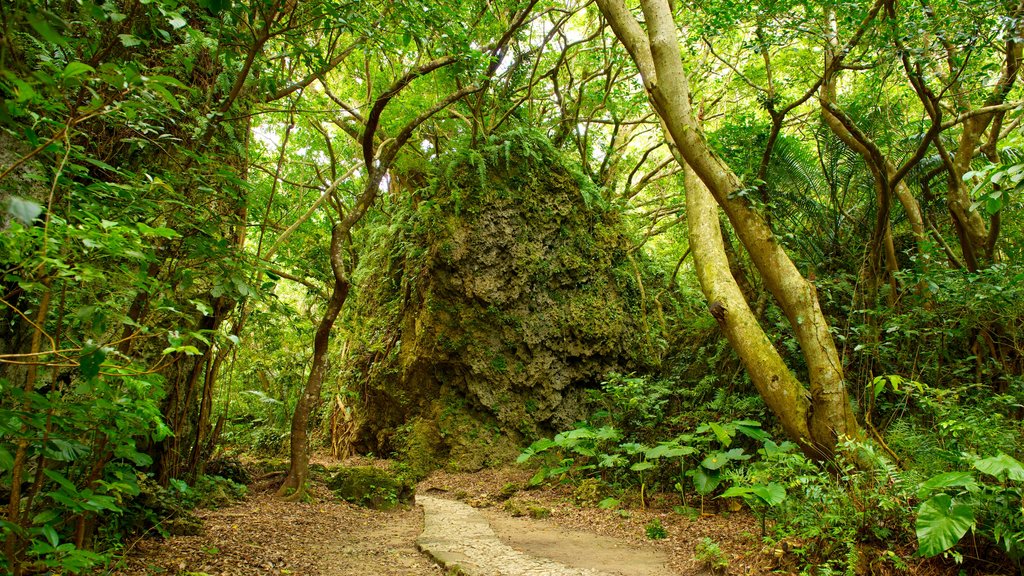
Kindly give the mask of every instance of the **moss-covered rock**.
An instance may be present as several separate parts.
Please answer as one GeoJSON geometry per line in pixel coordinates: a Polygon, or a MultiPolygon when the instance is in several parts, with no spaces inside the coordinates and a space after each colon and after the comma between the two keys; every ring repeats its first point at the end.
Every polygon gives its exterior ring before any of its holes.
{"type": "Polygon", "coordinates": [[[205,468],[205,473],[212,476],[219,476],[241,485],[247,485],[252,483],[252,478],[245,466],[238,457],[220,457],[207,462],[205,468]]]}
{"type": "Polygon", "coordinates": [[[374,509],[389,509],[402,505],[411,505],[414,497],[414,487],[408,480],[379,468],[365,466],[339,469],[327,483],[328,487],[340,498],[349,502],[374,509]]]}
{"type": "Polygon", "coordinates": [[[346,322],[353,332],[355,362],[347,377],[349,387],[361,395],[356,411],[361,451],[399,455],[416,470],[440,465],[469,470],[512,460],[526,439],[569,426],[586,415],[586,389],[596,387],[607,373],[636,370],[651,364],[650,342],[641,318],[641,294],[620,215],[600,206],[600,196],[541,136],[516,134],[493,140],[487,148],[469,151],[440,164],[434,184],[418,193],[413,206],[388,237],[371,239],[374,247],[363,263],[354,302],[346,322]]]}

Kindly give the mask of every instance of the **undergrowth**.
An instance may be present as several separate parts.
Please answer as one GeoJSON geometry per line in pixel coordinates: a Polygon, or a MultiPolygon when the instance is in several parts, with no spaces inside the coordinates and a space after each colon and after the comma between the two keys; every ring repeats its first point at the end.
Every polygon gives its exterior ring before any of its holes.
{"type": "MultiPolygon", "coordinates": [[[[667,411],[679,406],[680,397],[669,383],[635,376],[612,375],[593,396],[595,411],[590,419],[549,439],[538,439],[518,459],[538,463],[532,483],[558,482],[575,484],[578,504],[613,508],[625,499],[646,507],[654,491],[678,493],[684,512],[698,506],[702,511],[719,498],[742,498],[761,522],[763,539],[770,549],[784,550],[789,569],[824,574],[858,574],[869,569],[904,571],[924,558],[983,569],[1020,568],[1024,552],[1024,515],[1020,500],[1024,489],[1024,427],[1014,415],[1024,403],[1018,387],[996,395],[977,385],[939,389],[893,376],[872,383],[868,391],[881,409],[902,408],[888,423],[885,443],[849,440],[841,444],[834,457],[824,462],[810,460],[793,442],[772,440],[769,427],[751,419],[711,420],[692,425],[690,419],[672,418],[667,411]]],[[[707,565],[715,566],[712,541],[697,553],[707,565]]],[[[725,394],[715,394],[714,402],[725,402],[725,394]]],[[[648,526],[648,537],[659,532],[648,526]]]]}

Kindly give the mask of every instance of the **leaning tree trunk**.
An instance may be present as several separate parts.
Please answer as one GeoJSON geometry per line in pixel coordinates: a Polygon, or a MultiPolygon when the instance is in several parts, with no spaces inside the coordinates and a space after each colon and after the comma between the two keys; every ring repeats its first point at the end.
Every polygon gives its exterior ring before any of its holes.
{"type": "MultiPolygon", "coordinates": [[[[737,176],[711,152],[692,111],[687,77],[682,65],[676,27],[667,0],[645,0],[641,2],[647,27],[646,33],[621,0],[598,0],[599,7],[638,67],[653,106],[661,119],[668,139],[677,145],[679,153],[705,185],[726,214],[768,288],[789,320],[806,362],[809,374],[810,410],[805,411],[799,401],[775,403],[776,413],[782,422],[805,418],[808,436],[795,438],[811,456],[822,458],[832,453],[840,439],[861,435],[848,401],[842,365],[827,323],[819,305],[816,290],[799,272],[773,234],[762,216],[734,192],[744,188],[737,176]]],[[[780,387],[781,376],[758,369],[764,358],[748,357],[746,367],[759,389],[771,390],[780,387]]],[[[726,313],[723,320],[727,324],[735,320],[726,313]]],[[[763,330],[757,328],[756,337],[765,338],[763,330]]]]}
{"type": "Polygon", "coordinates": [[[766,404],[778,417],[787,435],[800,441],[812,437],[808,428],[807,414],[810,404],[804,387],[794,376],[759,324],[730,268],[718,217],[718,205],[708,189],[688,165],[684,165],[686,193],[686,207],[690,246],[702,291],[710,303],[711,310],[733,348],[750,374],[752,380],[766,404]]]}
{"type": "Polygon", "coordinates": [[[290,490],[295,490],[288,498],[297,500],[304,494],[305,482],[308,475],[309,454],[308,449],[308,426],[311,413],[319,400],[327,368],[327,355],[330,333],[347,297],[350,285],[344,273],[342,257],[342,248],[345,232],[339,224],[333,228],[331,244],[331,265],[334,277],[334,284],[331,295],[314,337],[314,348],[311,368],[305,388],[295,407],[291,424],[290,443],[290,470],[276,495],[283,496],[290,490]]]}

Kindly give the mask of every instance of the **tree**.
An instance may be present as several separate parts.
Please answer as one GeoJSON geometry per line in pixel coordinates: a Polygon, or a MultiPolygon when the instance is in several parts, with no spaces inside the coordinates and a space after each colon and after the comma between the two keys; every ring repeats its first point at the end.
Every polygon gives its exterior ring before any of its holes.
{"type": "MultiPolygon", "coordinates": [[[[732,343],[762,396],[779,419],[787,433],[809,453],[820,458],[831,454],[841,439],[860,435],[848,401],[842,365],[813,285],[803,277],[773,235],[763,216],[736,193],[746,188],[741,181],[709,148],[691,108],[689,81],[680,56],[677,28],[667,0],[643,0],[642,5],[646,31],[621,0],[599,0],[598,6],[638,67],[653,108],[663,123],[666,136],[678,152],[679,161],[690,167],[725,213],[768,288],[784,312],[794,330],[809,371],[809,395],[793,374],[773,358],[778,356],[760,327],[750,322],[732,287],[736,282],[717,256],[709,254],[705,278],[725,281],[730,293],[708,292],[716,283],[701,281],[711,307],[726,327],[732,343]],[[729,309],[719,298],[727,298],[733,309],[729,309]]],[[[706,217],[709,213],[701,204],[701,195],[687,191],[687,207],[706,217]]],[[[693,250],[709,249],[716,240],[712,232],[703,237],[708,242],[693,250]]]]}

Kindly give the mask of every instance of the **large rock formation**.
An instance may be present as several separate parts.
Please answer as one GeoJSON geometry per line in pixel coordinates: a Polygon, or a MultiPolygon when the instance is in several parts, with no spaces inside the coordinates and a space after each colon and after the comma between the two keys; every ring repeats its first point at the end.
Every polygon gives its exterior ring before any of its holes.
{"type": "Polygon", "coordinates": [[[471,469],[505,460],[516,454],[524,441],[549,430],[565,428],[586,415],[586,389],[596,387],[608,372],[633,370],[650,363],[648,338],[641,319],[642,294],[618,213],[595,206],[597,196],[542,138],[517,136],[448,161],[440,170],[433,185],[420,193],[411,217],[364,262],[366,269],[384,271],[362,280],[354,315],[347,319],[363,349],[347,378],[347,388],[357,393],[358,449],[379,452],[398,451],[420,471],[442,464],[471,469]],[[386,310],[391,317],[383,327],[371,318],[386,310]]]}

